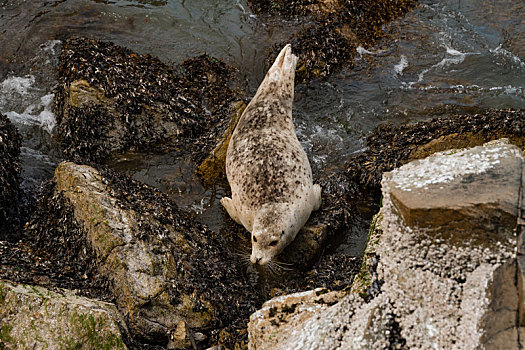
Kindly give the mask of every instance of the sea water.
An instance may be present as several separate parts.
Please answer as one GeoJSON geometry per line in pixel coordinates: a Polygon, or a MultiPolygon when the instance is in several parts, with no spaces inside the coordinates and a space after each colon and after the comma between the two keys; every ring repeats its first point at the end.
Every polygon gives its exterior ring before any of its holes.
{"type": "MultiPolygon", "coordinates": [[[[423,0],[413,11],[386,26],[384,38],[373,46],[359,45],[351,68],[337,72],[327,79],[297,85],[293,112],[297,134],[311,161],[314,174],[318,178],[343,167],[350,157],[366,150],[366,137],[381,122],[405,123],[428,119],[445,106],[454,111],[469,107],[490,108],[525,108],[525,6],[522,0],[495,1],[473,0],[423,0]]],[[[35,1],[0,0],[0,109],[19,129],[23,135],[22,160],[24,189],[36,193],[42,182],[50,178],[60,158],[52,137],[55,121],[52,104],[59,54],[63,39],[71,35],[81,35],[114,42],[143,54],[148,53],[158,57],[167,64],[176,65],[186,59],[206,52],[237,68],[253,94],[265,73],[264,60],[270,46],[287,38],[296,23],[285,21],[266,21],[253,14],[244,0],[92,1],[88,0],[35,1]]],[[[194,172],[195,166],[188,155],[174,153],[166,155],[125,155],[113,163],[113,167],[166,192],[181,206],[215,230],[223,229],[225,215],[218,200],[229,191],[224,181],[210,187],[203,186],[194,172]]],[[[358,254],[364,241],[357,237],[354,254],[358,254]]]]}

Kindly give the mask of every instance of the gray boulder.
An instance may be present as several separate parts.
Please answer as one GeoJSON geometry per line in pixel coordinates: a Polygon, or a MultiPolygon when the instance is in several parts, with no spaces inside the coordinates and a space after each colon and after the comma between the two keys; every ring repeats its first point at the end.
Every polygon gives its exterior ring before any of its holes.
{"type": "MultiPolygon", "coordinates": [[[[376,247],[378,262],[373,283],[380,287],[379,293],[368,302],[352,292],[336,304],[319,312],[292,326],[271,329],[273,335],[281,340],[276,348],[285,349],[389,349],[395,348],[422,349],[517,349],[520,326],[518,319],[519,294],[517,281],[516,234],[519,212],[519,195],[523,180],[523,158],[521,149],[501,141],[497,141],[470,149],[440,153],[423,160],[410,163],[384,175],[382,218],[379,225],[383,233],[376,247]]],[[[262,337],[252,337],[261,329],[250,329],[250,349],[267,349],[273,346],[262,337]]],[[[296,305],[295,309],[300,310],[302,305],[296,305]]]]}

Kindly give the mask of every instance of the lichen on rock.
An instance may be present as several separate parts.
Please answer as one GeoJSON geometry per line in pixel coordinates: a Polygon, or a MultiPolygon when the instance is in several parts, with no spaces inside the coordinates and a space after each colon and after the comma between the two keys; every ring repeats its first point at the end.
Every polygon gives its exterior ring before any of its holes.
{"type": "Polygon", "coordinates": [[[72,291],[61,289],[56,291],[52,291],[42,287],[19,284],[15,284],[0,280],[0,348],[13,349],[110,349],[127,349],[126,342],[129,335],[124,321],[113,304],[77,296],[72,291]]]}

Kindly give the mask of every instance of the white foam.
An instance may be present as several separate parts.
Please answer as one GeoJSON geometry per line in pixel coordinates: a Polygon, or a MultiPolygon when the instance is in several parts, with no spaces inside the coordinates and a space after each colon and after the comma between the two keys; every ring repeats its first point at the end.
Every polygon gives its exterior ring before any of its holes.
{"type": "MultiPolygon", "coordinates": [[[[23,77],[9,77],[1,83],[1,90],[2,96],[7,96],[6,94],[12,95],[13,94],[27,95],[29,88],[31,88],[35,82],[35,77],[31,75],[28,75],[23,77]]],[[[5,97],[2,97],[2,100],[0,102],[5,99],[5,97]]]]}
{"type": "Polygon", "coordinates": [[[445,47],[447,56],[444,58],[438,63],[431,68],[442,67],[448,67],[451,65],[455,65],[460,64],[463,62],[467,55],[467,53],[463,53],[450,47],[447,46],[445,47]]]}
{"type": "Polygon", "coordinates": [[[360,45],[356,48],[356,50],[359,55],[368,54],[372,54],[374,53],[366,49],[360,45]]]}
{"type": "Polygon", "coordinates": [[[520,57],[517,56],[511,52],[507,50],[502,47],[501,43],[499,46],[494,49],[488,50],[495,55],[504,57],[505,59],[510,60],[513,64],[517,65],[522,68],[525,68],[525,62],[522,61],[520,57]]]}
{"type": "Polygon", "coordinates": [[[433,65],[429,68],[422,70],[418,75],[418,80],[414,82],[409,82],[407,87],[411,87],[415,84],[423,81],[425,75],[430,71],[438,68],[442,69],[446,69],[452,65],[457,65],[463,63],[467,55],[473,55],[477,53],[465,53],[455,49],[451,47],[447,44],[442,44],[445,49],[445,57],[443,58],[437,63],[433,65]]]}
{"type": "Polygon", "coordinates": [[[396,74],[401,75],[403,75],[403,71],[407,66],[408,68],[408,61],[405,55],[401,55],[400,62],[394,66],[394,70],[396,74]]]}
{"type": "MultiPolygon", "coordinates": [[[[52,105],[54,94],[44,90],[35,86],[36,77],[30,74],[25,76],[10,76],[0,83],[0,112],[4,113],[10,120],[16,124],[29,125],[36,125],[41,127],[49,133],[51,133],[56,123],[55,116],[52,110],[52,105]]],[[[43,50],[53,50],[58,41],[52,41],[43,45],[43,50]]]]}
{"type": "Polygon", "coordinates": [[[243,14],[247,14],[247,12],[245,8],[240,2],[240,0],[237,0],[236,3],[237,7],[240,8],[243,13],[243,14]]]}
{"type": "Polygon", "coordinates": [[[356,48],[357,53],[361,56],[365,54],[370,55],[380,55],[386,52],[384,51],[386,50],[379,50],[371,51],[366,49],[360,45],[356,48]]]}
{"type": "Polygon", "coordinates": [[[48,57],[47,58],[45,62],[47,64],[51,64],[53,63],[51,59],[51,57],[56,57],[57,55],[56,49],[57,45],[61,44],[61,40],[49,40],[40,46],[41,51],[45,52],[44,53],[44,57],[48,57]]]}
{"type": "Polygon", "coordinates": [[[505,95],[525,97],[525,88],[510,85],[504,86],[481,87],[477,84],[467,85],[459,84],[446,87],[436,86],[430,85],[413,87],[414,82],[406,84],[408,83],[403,82],[402,85],[404,89],[410,90],[415,89],[423,91],[434,92],[447,92],[459,94],[474,94],[489,93],[494,96],[505,95]]]}
{"type": "MultiPolygon", "coordinates": [[[[2,111],[14,124],[31,125],[36,125],[41,127],[49,133],[51,133],[56,123],[55,115],[52,111],[52,102],[55,95],[51,93],[43,96],[35,103],[31,103],[21,113],[16,111],[2,111]]],[[[17,92],[23,95],[27,94],[24,89],[31,87],[23,85],[17,87],[18,91],[17,92]]]]}

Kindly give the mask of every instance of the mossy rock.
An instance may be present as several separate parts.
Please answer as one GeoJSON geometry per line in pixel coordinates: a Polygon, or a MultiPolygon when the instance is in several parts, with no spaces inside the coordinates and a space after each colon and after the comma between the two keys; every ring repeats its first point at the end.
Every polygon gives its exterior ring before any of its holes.
{"type": "Polygon", "coordinates": [[[125,323],[113,304],[80,297],[68,290],[52,291],[42,287],[18,284],[0,280],[0,343],[8,349],[101,349],[105,350],[118,349],[127,349],[125,342],[129,336],[125,323]]]}
{"type": "Polygon", "coordinates": [[[380,243],[382,234],[381,222],[382,218],[381,213],[377,213],[371,221],[366,247],[362,259],[361,267],[359,272],[356,276],[350,289],[351,293],[356,293],[366,299],[370,297],[370,290],[372,286],[372,274],[374,273],[374,269],[377,264],[376,246],[380,243]]]}

